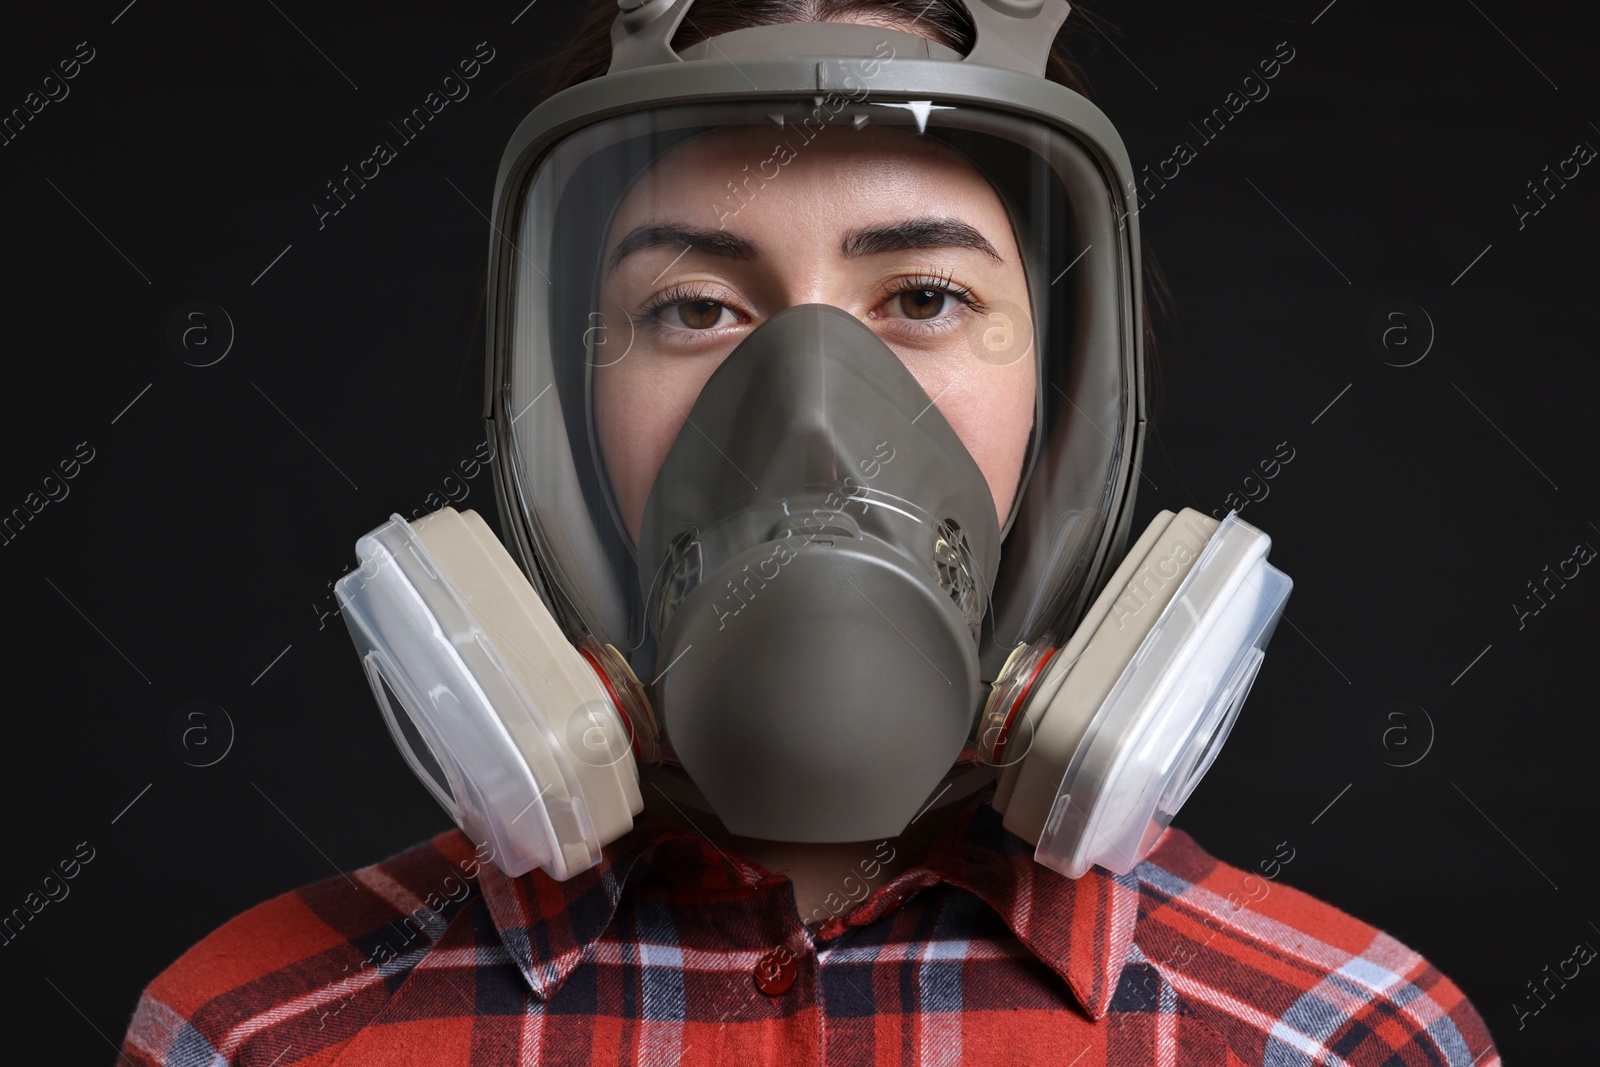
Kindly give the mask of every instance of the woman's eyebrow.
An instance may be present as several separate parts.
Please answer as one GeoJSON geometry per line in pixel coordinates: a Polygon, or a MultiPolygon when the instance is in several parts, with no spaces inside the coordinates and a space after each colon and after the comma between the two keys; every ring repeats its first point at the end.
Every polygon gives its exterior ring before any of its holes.
{"type": "Polygon", "coordinates": [[[702,229],[667,223],[669,224],[647,224],[636,227],[619,242],[609,258],[607,270],[611,272],[628,256],[643,249],[662,246],[697,251],[739,259],[755,259],[759,255],[756,245],[748,239],[719,230],[702,229]]]}
{"type": "Polygon", "coordinates": [[[851,257],[922,248],[947,247],[968,248],[982,252],[999,262],[1004,261],[990,242],[974,226],[956,219],[928,217],[908,220],[888,225],[857,230],[846,235],[841,246],[844,256],[851,257]]]}

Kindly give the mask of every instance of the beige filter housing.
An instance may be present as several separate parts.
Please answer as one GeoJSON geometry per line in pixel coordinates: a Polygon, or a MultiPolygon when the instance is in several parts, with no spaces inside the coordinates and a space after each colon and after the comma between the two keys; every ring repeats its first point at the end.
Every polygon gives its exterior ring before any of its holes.
{"type": "Polygon", "coordinates": [[[1009,830],[1038,845],[1037,859],[1076,878],[1095,863],[1123,872],[1136,864],[1207,769],[1251,685],[1292,583],[1265,559],[1271,539],[1232,514],[1220,523],[1192,509],[1160,512],[1132,548],[1067,644],[1050,660],[1016,723],[1008,725],[1009,741],[993,804],[1009,830]]]}

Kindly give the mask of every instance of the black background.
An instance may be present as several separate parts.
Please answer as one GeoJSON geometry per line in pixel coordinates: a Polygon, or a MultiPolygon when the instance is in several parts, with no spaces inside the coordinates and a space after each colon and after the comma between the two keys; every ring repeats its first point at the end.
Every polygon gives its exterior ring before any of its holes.
{"type": "MultiPolygon", "coordinates": [[[[0,909],[9,913],[85,840],[95,857],[0,953],[7,1016],[66,1062],[109,1062],[142,986],[205,932],[270,895],[382,858],[448,825],[388,740],[329,596],[360,532],[453,494],[492,517],[488,474],[462,478],[481,441],[482,341],[478,304],[494,168],[511,129],[534,100],[522,71],[569,40],[575,5],[356,7],[115,0],[8,23],[0,42],[0,109],[9,111],[84,40],[96,56],[0,155],[5,225],[2,512],[10,513],[86,440],[95,458],[0,553],[7,607],[4,805],[10,830],[0,909]],[[451,104],[323,230],[310,206],[345,164],[353,165],[483,40],[496,50],[464,102],[451,104]],[[167,343],[169,319],[194,299],[222,305],[237,335],[224,360],[187,366],[167,343]]],[[[1145,207],[1142,224],[1177,301],[1161,354],[1166,402],[1149,447],[1136,530],[1160,507],[1219,511],[1284,441],[1295,453],[1241,515],[1274,536],[1273,560],[1297,581],[1288,614],[1230,743],[1178,822],[1218,857],[1252,869],[1287,839],[1296,852],[1281,878],[1381,927],[1430,958],[1472,997],[1511,1062],[1540,1063],[1580,1042],[1600,981],[1583,971],[1540,1012],[1524,986],[1600,935],[1594,891],[1596,567],[1588,566],[1520,628],[1512,604],[1582,541],[1599,547],[1592,323],[1599,176],[1588,166],[1520,229],[1513,205],[1529,181],[1600,137],[1587,9],[1311,0],[1272,6],[1100,5],[1119,30],[1077,38],[1098,102],[1122,131],[1137,169],[1188,141],[1198,153],[1145,207]],[[1295,57],[1212,142],[1191,128],[1283,43],[1295,57]],[[1395,300],[1426,309],[1401,320],[1410,349],[1369,345],[1369,320],[1395,300]]]]}

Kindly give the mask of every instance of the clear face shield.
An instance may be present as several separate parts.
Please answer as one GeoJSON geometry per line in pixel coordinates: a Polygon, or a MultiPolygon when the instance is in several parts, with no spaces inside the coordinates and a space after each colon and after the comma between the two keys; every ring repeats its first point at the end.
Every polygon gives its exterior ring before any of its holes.
{"type": "Polygon", "coordinates": [[[383,527],[365,539],[364,573],[341,582],[352,631],[401,749],[472,837],[493,842],[514,874],[538,865],[561,878],[592,863],[641,807],[637,766],[652,766],[737,835],[789,841],[862,841],[897,835],[960,766],[1000,779],[995,803],[1057,870],[1132,866],[1210,763],[1248,688],[1289,586],[1265,561],[1266,538],[1243,523],[1163,512],[1122,566],[1143,429],[1138,267],[1128,162],[1108,123],[1081,98],[1042,79],[942,58],[920,37],[866,27],[790,27],[790,42],[838,44],[827,62],[773,52],[784,26],[726,38],[726,62],[641,61],[644,69],[569,90],[530,116],[507,152],[496,196],[488,407],[507,552],[469,512],[383,527]],[[400,614],[435,638],[402,642],[400,614]]]}
{"type": "MultiPolygon", "coordinates": [[[[1091,330],[1112,336],[1135,327],[1112,308],[1095,315],[1077,277],[1098,243],[1100,266],[1128,261],[1121,227],[1086,232],[1071,200],[1105,192],[1071,185],[1093,172],[1083,150],[1059,133],[996,111],[935,101],[878,103],[861,94],[660,108],[598,123],[559,142],[530,175],[517,224],[505,394],[509,459],[531,544],[570,628],[616,648],[638,676],[679,688],[703,717],[713,673],[748,675],[701,731],[703,753],[682,750],[689,724],[666,722],[666,732],[697,783],[717,779],[711,767],[797,742],[791,733],[854,738],[924,736],[939,721],[909,790],[889,770],[885,790],[907,798],[855,833],[878,836],[900,827],[958,756],[987,683],[1013,648],[1065,623],[1126,475],[1132,370],[1123,358],[1080,358],[1091,330]],[[837,308],[909,372],[905,414],[891,419],[872,382],[851,380],[863,357],[799,335],[763,358],[804,364],[744,377],[741,398],[697,418],[701,392],[735,351],[806,304],[837,308]],[[849,597],[799,610],[800,589],[830,578],[814,550],[828,537],[860,547],[890,540],[924,573],[930,602],[882,587],[911,620],[879,639],[851,621],[880,615],[879,592],[853,571],[830,580],[849,597]],[[880,662],[882,686],[805,684],[835,659],[841,642],[880,662]],[[794,694],[795,707],[775,713],[794,727],[762,743],[749,721],[772,716],[773,692],[794,694]],[[709,615],[705,626],[673,619],[691,599],[709,615]],[[908,707],[906,723],[885,721],[884,704],[908,707]],[[962,486],[965,500],[941,500],[948,485],[962,486]],[[766,643],[789,645],[784,655],[762,655],[766,643]],[[950,625],[917,625],[938,610],[950,625]]],[[[780,834],[839,834],[862,816],[860,792],[781,823],[780,834]]],[[[772,817],[790,797],[823,784],[772,769],[772,817]]],[[[730,812],[751,811],[748,783],[727,783],[730,812]]],[[[834,768],[848,755],[825,745],[834,768]]]]}

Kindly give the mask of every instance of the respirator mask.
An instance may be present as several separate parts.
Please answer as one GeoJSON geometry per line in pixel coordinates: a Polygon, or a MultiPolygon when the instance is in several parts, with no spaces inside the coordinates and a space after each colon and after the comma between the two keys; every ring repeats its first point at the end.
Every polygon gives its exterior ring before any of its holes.
{"type": "Polygon", "coordinates": [[[1251,686],[1291,585],[1266,559],[1270,539],[1238,518],[1162,511],[1127,550],[1145,425],[1136,200],[1127,154],[1107,119],[1079,95],[1042,77],[1049,46],[1069,7],[1060,0],[967,0],[977,42],[966,57],[911,33],[850,24],[787,24],[734,31],[676,52],[670,44],[691,0],[621,0],[610,73],[547,99],[517,127],[496,180],[490,265],[487,418],[503,543],[475,512],[447,508],[409,523],[397,515],[356,543],[359,566],[335,590],[383,715],[409,764],[461,828],[510,876],[537,868],[560,880],[591,867],[642,810],[646,788],[745,837],[794,842],[871,841],[899,835],[920,812],[991,786],[1006,827],[1035,845],[1038,861],[1075,878],[1096,864],[1125,873],[1144,856],[1213,760],[1251,686]],[[972,178],[999,224],[986,233],[938,190],[903,202],[848,177],[851,160],[883,159],[872,175],[929,160],[972,178]],[[826,275],[838,298],[785,302],[770,267],[821,234],[849,261],[826,275]],[[949,271],[899,268],[951,252],[1010,263],[1016,299],[979,301],[949,271]],[[953,399],[992,379],[1033,404],[1016,419],[986,425],[953,399]],[[1001,487],[977,437],[1013,439],[1020,450],[1001,487]],[[854,301],[847,280],[879,284],[884,315],[854,301]],[[880,214],[836,239],[829,226],[861,204],[880,214]],[[929,312],[924,334],[888,321],[929,312]]]}

